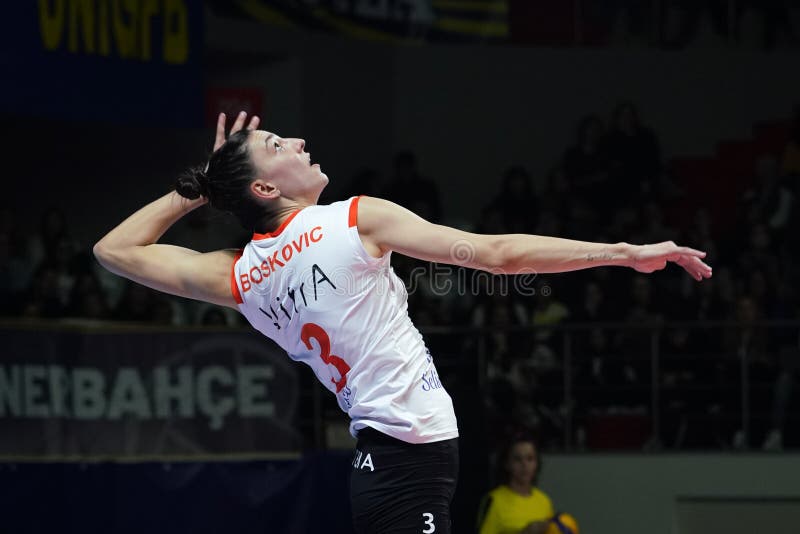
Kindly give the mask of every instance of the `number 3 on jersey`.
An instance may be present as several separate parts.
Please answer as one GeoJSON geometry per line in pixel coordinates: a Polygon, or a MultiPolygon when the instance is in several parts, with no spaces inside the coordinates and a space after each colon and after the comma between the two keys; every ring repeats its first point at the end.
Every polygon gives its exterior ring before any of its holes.
{"type": "Polygon", "coordinates": [[[422,514],[426,528],[422,532],[425,534],[430,534],[435,532],[436,528],[434,522],[434,517],[432,513],[422,513],[422,514]]]}
{"type": "Polygon", "coordinates": [[[315,339],[320,347],[320,357],[326,364],[334,366],[338,372],[340,377],[338,380],[332,377],[331,381],[336,387],[337,394],[344,388],[347,382],[347,374],[350,370],[350,366],[340,357],[336,355],[330,354],[330,339],[326,331],[318,325],[313,323],[306,323],[301,330],[301,339],[309,350],[313,349],[310,339],[315,339]]]}

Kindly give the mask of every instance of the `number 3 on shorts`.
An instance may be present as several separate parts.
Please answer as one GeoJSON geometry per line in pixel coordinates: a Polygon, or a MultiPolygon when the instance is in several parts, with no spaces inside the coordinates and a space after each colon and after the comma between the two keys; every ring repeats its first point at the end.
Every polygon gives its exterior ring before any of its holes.
{"type": "Polygon", "coordinates": [[[433,522],[434,518],[433,513],[421,513],[425,521],[425,525],[429,527],[422,531],[425,534],[430,534],[435,532],[436,528],[433,522]]]}

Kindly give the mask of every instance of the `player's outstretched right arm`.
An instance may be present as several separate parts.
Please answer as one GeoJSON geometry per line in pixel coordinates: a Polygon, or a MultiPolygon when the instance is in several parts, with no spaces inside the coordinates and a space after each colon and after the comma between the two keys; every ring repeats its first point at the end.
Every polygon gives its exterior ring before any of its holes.
{"type": "Polygon", "coordinates": [[[394,251],[423,260],[463,266],[503,274],[566,272],[601,266],[626,266],[645,273],[663,269],[669,261],[678,264],[697,280],[711,277],[711,267],[703,262],[704,252],[667,242],[649,245],[633,245],[626,243],[607,244],[578,241],[554,237],[520,234],[487,235],[471,233],[428,222],[406,209],[386,200],[363,196],[359,201],[358,214],[358,228],[364,245],[373,256],[380,256],[389,251],[394,251]]]}

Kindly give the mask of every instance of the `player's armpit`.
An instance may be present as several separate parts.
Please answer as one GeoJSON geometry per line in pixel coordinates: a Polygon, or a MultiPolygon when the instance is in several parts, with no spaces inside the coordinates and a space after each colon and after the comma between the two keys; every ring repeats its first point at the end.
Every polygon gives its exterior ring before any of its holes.
{"type": "Polygon", "coordinates": [[[119,249],[108,249],[98,244],[94,250],[95,256],[103,266],[112,272],[151,288],[171,294],[235,308],[237,305],[232,295],[230,281],[231,269],[237,250],[222,250],[206,253],[202,253],[186,248],[162,244],[127,247],[119,249]]]}
{"type": "Polygon", "coordinates": [[[369,197],[361,197],[358,207],[358,230],[366,249],[375,257],[393,251],[422,260],[456,265],[485,270],[493,270],[502,266],[501,236],[475,234],[431,223],[397,204],[381,199],[369,197]]]}

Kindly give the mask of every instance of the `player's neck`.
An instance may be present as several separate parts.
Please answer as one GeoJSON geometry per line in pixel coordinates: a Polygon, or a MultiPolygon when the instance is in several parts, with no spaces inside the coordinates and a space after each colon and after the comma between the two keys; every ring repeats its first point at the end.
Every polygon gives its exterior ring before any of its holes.
{"type": "Polygon", "coordinates": [[[277,206],[264,216],[258,229],[259,233],[273,232],[283,224],[283,222],[295,212],[308,206],[309,204],[302,202],[293,202],[284,203],[280,206],[277,206]]]}
{"type": "Polygon", "coordinates": [[[523,496],[529,496],[531,493],[533,487],[532,484],[519,481],[510,480],[507,485],[513,492],[523,496]]]}

